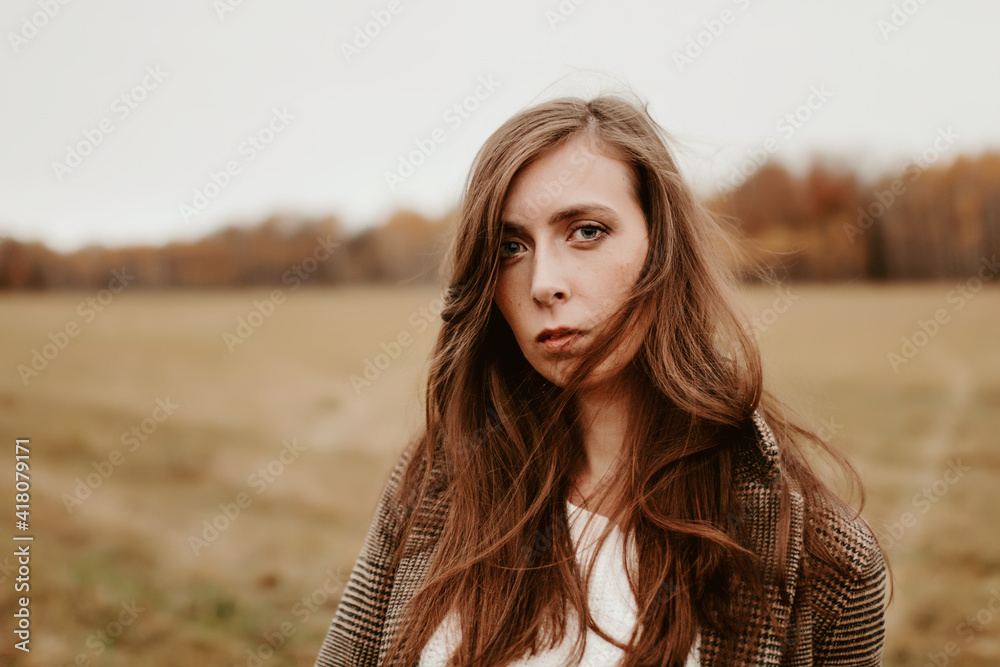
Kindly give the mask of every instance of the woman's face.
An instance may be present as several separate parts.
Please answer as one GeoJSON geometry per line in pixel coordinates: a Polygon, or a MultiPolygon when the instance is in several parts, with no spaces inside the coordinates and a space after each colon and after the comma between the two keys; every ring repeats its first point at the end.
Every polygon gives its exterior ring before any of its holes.
{"type": "MultiPolygon", "coordinates": [[[[589,137],[581,135],[534,161],[519,174],[509,190],[502,214],[504,234],[501,246],[501,267],[493,299],[508,323],[526,359],[545,378],[561,387],[607,316],[623,302],[640,275],[648,251],[648,231],[644,214],[634,195],[629,165],[602,155],[589,137]]],[[[614,379],[634,355],[641,341],[638,335],[633,340],[621,341],[582,386],[591,387],[614,379]]]]}

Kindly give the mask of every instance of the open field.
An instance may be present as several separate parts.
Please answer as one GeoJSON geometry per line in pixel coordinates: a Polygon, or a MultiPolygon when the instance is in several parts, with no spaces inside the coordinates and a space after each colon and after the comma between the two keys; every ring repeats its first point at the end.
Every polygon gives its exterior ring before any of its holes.
{"type": "MultiPolygon", "coordinates": [[[[357,287],[290,292],[264,316],[250,315],[271,291],[123,292],[97,312],[85,303],[95,292],[0,296],[0,428],[4,471],[14,468],[14,438],[31,439],[31,656],[16,650],[9,627],[15,607],[13,542],[0,551],[0,611],[4,618],[0,665],[312,665],[390,465],[421,415],[420,394],[426,357],[434,339],[437,289],[357,287]],[[366,387],[351,384],[385,348],[397,353],[366,387]],[[37,375],[19,375],[18,365],[30,367],[34,350],[50,357],[37,375]],[[260,324],[240,338],[238,317],[260,324]]],[[[884,535],[896,579],[884,664],[892,666],[935,664],[980,665],[1000,665],[1000,592],[1000,289],[993,285],[962,295],[951,283],[874,287],[793,285],[788,292],[764,287],[749,290],[748,299],[759,316],[770,385],[818,425],[824,424],[859,467],[870,489],[865,515],[884,535]],[[895,370],[886,356],[900,354],[895,370]],[[903,336],[915,344],[903,351],[903,336]]],[[[13,511],[13,474],[3,474],[0,496],[13,511]]],[[[7,514],[3,536],[13,534],[13,517],[7,514]]]]}

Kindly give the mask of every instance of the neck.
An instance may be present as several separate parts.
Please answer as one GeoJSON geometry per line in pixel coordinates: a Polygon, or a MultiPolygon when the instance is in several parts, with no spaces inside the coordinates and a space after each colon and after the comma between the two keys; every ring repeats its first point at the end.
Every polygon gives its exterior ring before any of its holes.
{"type": "Polygon", "coordinates": [[[578,490],[584,496],[588,496],[599,487],[602,482],[608,480],[618,458],[622,453],[632,412],[632,397],[625,391],[602,390],[582,391],[578,397],[578,407],[583,433],[583,441],[585,460],[575,482],[578,490]]]}

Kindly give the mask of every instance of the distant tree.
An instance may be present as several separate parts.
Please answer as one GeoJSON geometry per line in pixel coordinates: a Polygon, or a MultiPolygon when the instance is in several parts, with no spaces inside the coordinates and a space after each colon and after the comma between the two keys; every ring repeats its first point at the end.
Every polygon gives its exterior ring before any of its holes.
{"type": "MultiPolygon", "coordinates": [[[[796,280],[852,280],[860,277],[877,280],[966,278],[975,274],[983,258],[1000,253],[1000,154],[988,153],[975,157],[961,157],[950,164],[921,170],[913,166],[863,185],[850,170],[817,161],[800,177],[774,161],[762,166],[739,187],[710,199],[707,206],[736,222],[743,235],[747,276],[755,265],[796,280]]],[[[436,283],[449,233],[458,218],[456,209],[437,219],[429,219],[411,210],[394,211],[384,222],[349,237],[333,215],[312,221],[288,214],[274,215],[256,225],[232,225],[195,241],[171,243],[163,247],[136,246],[116,249],[90,246],[69,254],[59,254],[38,243],[25,243],[9,238],[0,241],[0,290],[77,288],[99,289],[107,284],[113,270],[125,269],[135,277],[132,287],[252,287],[289,284],[327,285],[353,282],[436,283]]]]}

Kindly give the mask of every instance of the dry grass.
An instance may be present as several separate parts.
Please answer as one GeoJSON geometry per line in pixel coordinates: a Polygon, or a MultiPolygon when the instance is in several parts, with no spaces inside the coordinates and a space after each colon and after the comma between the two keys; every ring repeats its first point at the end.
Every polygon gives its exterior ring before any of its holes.
{"type": "MultiPolygon", "coordinates": [[[[293,292],[233,354],[222,338],[267,292],[125,292],[88,324],[75,309],[90,293],[3,296],[0,300],[0,425],[12,464],[14,437],[32,438],[32,653],[15,652],[9,632],[0,646],[0,664],[65,665],[82,655],[93,665],[252,664],[311,665],[337,602],[322,587],[341,583],[357,554],[389,465],[421,415],[419,388],[435,328],[420,329],[437,295],[434,289],[351,288],[293,292]],[[26,387],[17,369],[72,319],[82,330],[26,387]],[[359,396],[349,381],[403,331],[414,340],[359,396]],[[251,503],[196,557],[188,539],[243,493],[251,503]],[[71,514],[62,500],[117,448],[122,463],[71,514]],[[153,415],[156,400],[168,398],[180,406],[131,452],[120,436],[153,415]],[[265,486],[249,478],[260,466],[275,465],[285,439],[305,449],[265,486]],[[109,627],[132,599],[143,610],[98,656],[96,633],[109,627]],[[286,632],[273,656],[260,648],[282,631],[286,632]]],[[[791,306],[762,333],[770,384],[807,416],[835,427],[835,442],[849,452],[869,484],[868,518],[875,528],[897,523],[909,511],[915,520],[890,547],[897,597],[890,611],[885,665],[922,665],[952,642],[960,654],[948,664],[995,665],[1000,661],[1000,619],[985,609],[1000,584],[1000,536],[996,519],[1000,498],[1000,290],[987,288],[956,311],[944,285],[883,287],[793,286],[791,306]],[[894,372],[885,356],[940,307],[952,317],[914,359],[894,372]],[[970,469],[953,484],[932,486],[958,460],[970,469]],[[932,504],[912,498],[927,485],[932,504]],[[978,612],[981,626],[958,627],[978,612]]],[[[761,287],[748,293],[753,309],[764,312],[779,295],[761,287]]],[[[0,583],[0,611],[9,620],[14,604],[11,577],[0,583]]],[[[4,475],[0,495],[12,504],[12,480],[4,475]]]]}

